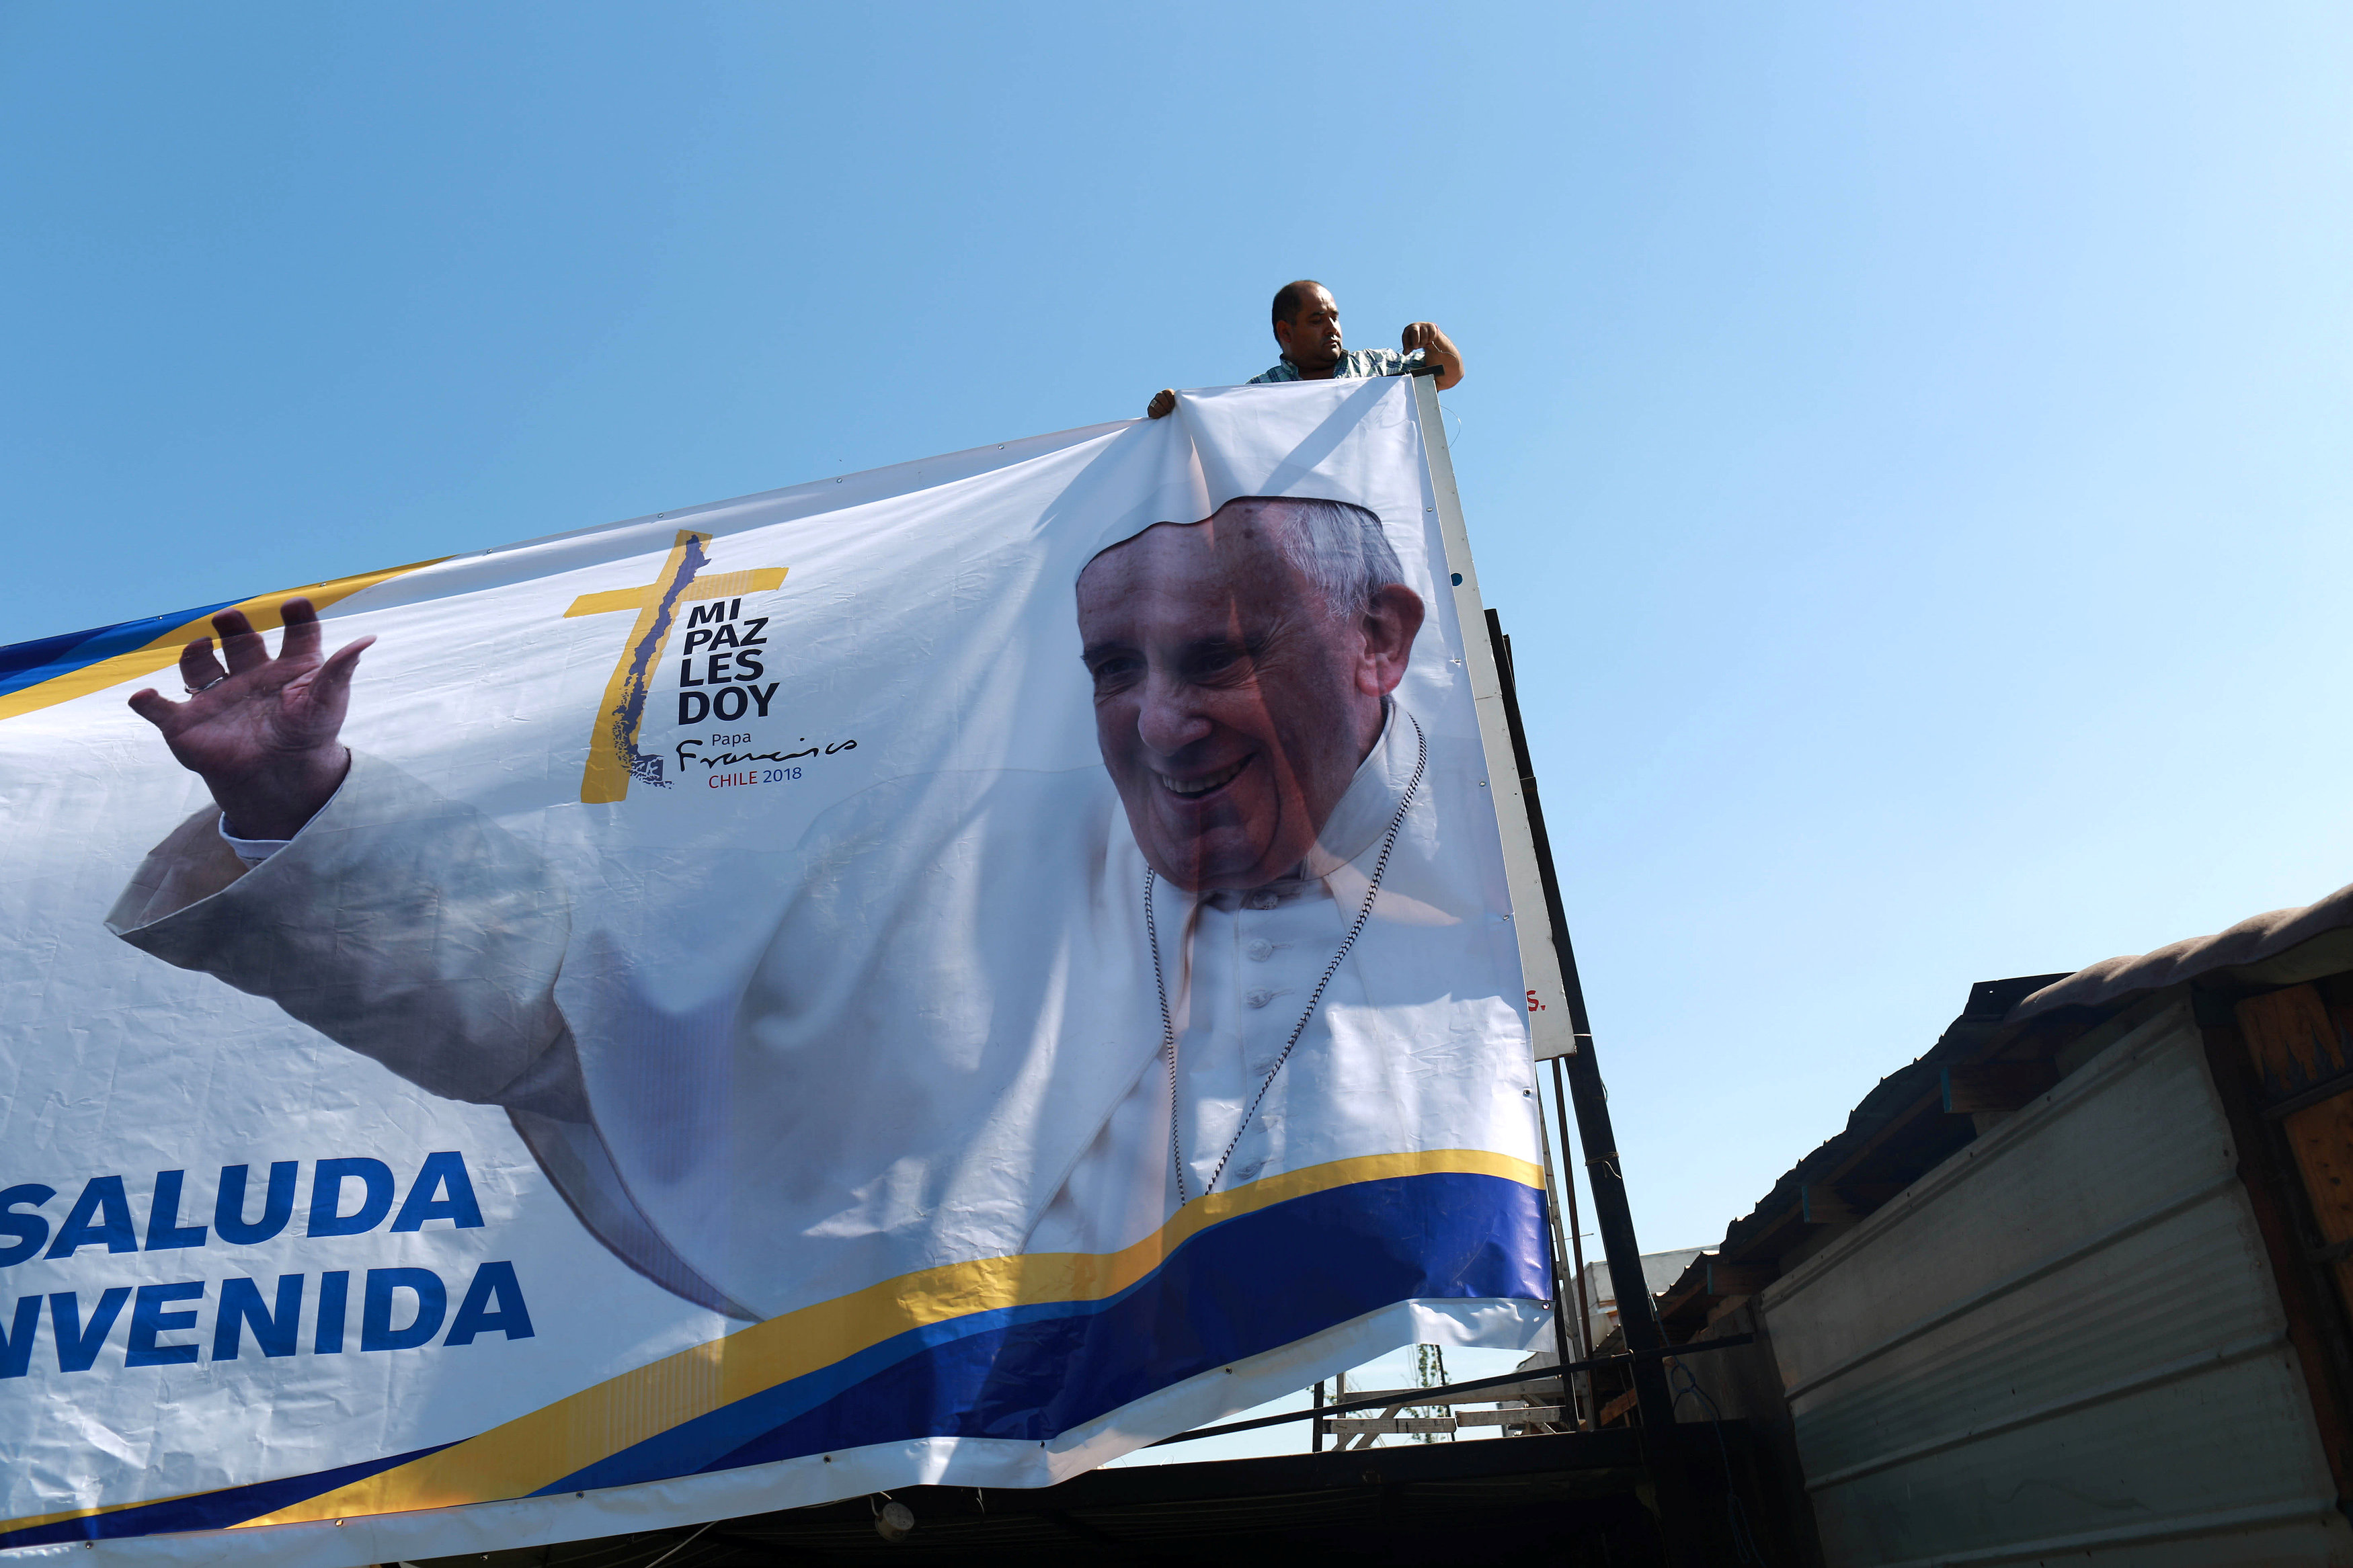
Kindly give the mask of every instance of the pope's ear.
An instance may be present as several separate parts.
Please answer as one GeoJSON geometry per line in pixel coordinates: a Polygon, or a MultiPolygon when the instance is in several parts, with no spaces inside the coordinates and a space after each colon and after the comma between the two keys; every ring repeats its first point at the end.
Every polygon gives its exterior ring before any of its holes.
{"type": "Polygon", "coordinates": [[[1403,584],[1391,583],[1374,594],[1364,616],[1366,641],[1364,673],[1367,695],[1386,695],[1398,686],[1407,669],[1413,643],[1426,616],[1425,605],[1419,595],[1403,584]]]}

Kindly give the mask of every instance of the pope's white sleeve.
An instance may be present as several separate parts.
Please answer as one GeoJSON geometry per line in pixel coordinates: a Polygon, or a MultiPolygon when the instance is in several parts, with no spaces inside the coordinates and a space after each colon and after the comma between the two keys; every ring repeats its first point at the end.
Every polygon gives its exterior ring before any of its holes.
{"type": "Polygon", "coordinates": [[[533,848],[470,806],[449,800],[388,763],[356,752],[343,788],[283,847],[250,868],[221,836],[216,811],[197,813],[151,852],[107,918],[109,928],[143,952],[273,1001],[294,1017],[438,1096],[586,1121],[569,1031],[553,995],[570,936],[568,900],[554,872],[533,848]]]}

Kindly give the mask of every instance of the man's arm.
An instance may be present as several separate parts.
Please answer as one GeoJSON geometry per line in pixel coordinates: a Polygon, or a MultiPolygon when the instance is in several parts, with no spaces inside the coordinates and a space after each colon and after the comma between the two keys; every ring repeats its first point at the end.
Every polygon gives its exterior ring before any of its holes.
{"type": "Polygon", "coordinates": [[[1423,351],[1426,361],[1438,366],[1437,384],[1440,391],[1451,389],[1461,380],[1464,374],[1463,363],[1459,351],[1450,338],[1432,322],[1418,321],[1406,325],[1401,335],[1401,347],[1404,352],[1423,351]]]}

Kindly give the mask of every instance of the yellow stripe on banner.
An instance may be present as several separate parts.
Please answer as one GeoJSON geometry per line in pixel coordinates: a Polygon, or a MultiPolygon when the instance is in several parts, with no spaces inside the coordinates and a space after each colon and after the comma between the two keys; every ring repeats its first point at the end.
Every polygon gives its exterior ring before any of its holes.
{"type": "MultiPolygon", "coordinates": [[[[174,665],[183,647],[196,637],[214,635],[209,615],[193,619],[136,648],[80,668],[0,698],[0,721],[34,711],[159,672],[174,665]]],[[[366,588],[434,564],[446,558],[438,558],[342,579],[258,595],[210,614],[243,610],[257,631],[272,631],[281,626],[279,607],[288,598],[303,596],[320,611],[366,588]]]]}
{"type": "MultiPolygon", "coordinates": [[[[683,600],[702,601],[774,590],[781,586],[788,574],[788,568],[750,569],[706,577],[698,576],[681,595],[683,600]]],[[[564,614],[566,618],[641,608],[652,589],[628,588],[580,595],[564,614]]]]}
{"type": "Polygon", "coordinates": [[[1190,1202],[1157,1233],[1115,1254],[1030,1254],[972,1261],[920,1271],[756,1324],[623,1374],[438,1452],[238,1526],[247,1527],[403,1511],[519,1498],[700,1415],[815,1372],[910,1330],[976,1313],[1029,1304],[1101,1300],[1145,1279],[1185,1240],[1219,1223],[1289,1200],[1361,1183],[1431,1173],[1486,1174],[1541,1188],[1541,1168],[1524,1161],[1483,1151],[1449,1150],[1343,1160],[1287,1173],[1190,1202]]]}
{"type": "MultiPolygon", "coordinates": [[[[0,1533],[11,1533],[72,1519],[100,1517],[138,1508],[186,1500],[209,1495],[219,1489],[207,1489],[199,1491],[102,1505],[76,1508],[46,1514],[0,1521],[0,1533]]],[[[0,1547],[0,1554],[17,1549],[0,1547]]]]}

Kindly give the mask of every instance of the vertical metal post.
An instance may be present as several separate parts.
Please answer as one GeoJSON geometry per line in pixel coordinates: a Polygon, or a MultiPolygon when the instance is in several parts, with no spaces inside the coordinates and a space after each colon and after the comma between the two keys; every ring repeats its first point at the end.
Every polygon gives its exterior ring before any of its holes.
{"type": "MultiPolygon", "coordinates": [[[[1575,1344],[1578,1360],[1588,1359],[1592,1352],[1591,1317],[1581,1239],[1581,1226],[1573,1175],[1567,1173],[1566,1164],[1572,1146],[1568,1124],[1568,1097],[1559,1058],[1551,1061],[1556,1110],[1561,1130],[1569,1249],[1574,1269],[1574,1305],[1577,1327],[1575,1344]]],[[[1582,1401],[1579,1410],[1589,1417],[1593,1413],[1590,1373],[1577,1375],[1582,1401]]]]}
{"type": "MultiPolygon", "coordinates": [[[[1555,1192],[1556,1167],[1538,1088],[1535,1111],[1546,1195],[1554,1289],[1553,1299],[1556,1364],[1565,1368],[1582,1356],[1575,1353],[1578,1341],[1572,1338],[1567,1322],[1570,1294],[1566,1274],[1567,1260],[1562,1206],[1555,1192]]],[[[1557,1173],[1563,1183],[1568,1182],[1567,1133],[1564,1127],[1562,1158],[1557,1173]]],[[[1569,1394],[1568,1373],[1563,1372],[1563,1394],[1569,1394]]]]}
{"type": "MultiPolygon", "coordinates": [[[[1319,1415],[1311,1421],[1311,1453],[1321,1453],[1324,1436],[1324,1419],[1319,1415]]],[[[1314,1387],[1313,1407],[1320,1412],[1325,1402],[1324,1381],[1319,1380],[1314,1387]]]]}
{"type": "Polygon", "coordinates": [[[1646,1283],[1554,866],[1500,623],[1480,595],[1433,375],[1415,375],[1411,390],[1430,484],[1428,510],[1437,522],[1451,605],[1462,637],[1462,652],[1498,818],[1527,996],[1530,1040],[1537,1059],[1563,1060],[1603,1247],[1620,1305],[1643,1427],[1643,1445],[1658,1491],[1663,1543],[1673,1568],[1698,1568],[1704,1562],[1689,1473],[1681,1451],[1662,1358],[1663,1332],[1646,1283]],[[1535,930],[1538,907],[1548,930],[1535,930]]]}
{"type": "Polygon", "coordinates": [[[1586,1169],[1629,1350],[1636,1353],[1631,1371],[1648,1453],[1658,1485],[1662,1527],[1671,1563],[1699,1563],[1690,1482],[1675,1429],[1673,1402],[1662,1359],[1641,1353],[1664,1348],[1665,1335],[1645,1278],[1591,1033],[1519,707],[1510,645],[1493,609],[1485,616],[1496,661],[1523,800],[1525,805],[1577,1048],[1573,1054],[1555,1059],[1556,1069],[1564,1071],[1585,1153],[1586,1169]]]}
{"type": "MultiPolygon", "coordinates": [[[[1502,632],[1499,616],[1491,608],[1485,613],[1496,656],[1523,797],[1526,802],[1555,946],[1557,951],[1577,1050],[1555,1063],[1564,1070],[1585,1151],[1586,1168],[1629,1349],[1638,1353],[1662,1347],[1665,1338],[1645,1279],[1593,1044],[1519,709],[1509,638],[1502,632]]],[[[1662,1363],[1654,1356],[1635,1363],[1639,1405],[1646,1426],[1672,1423],[1672,1404],[1662,1363]]]]}

